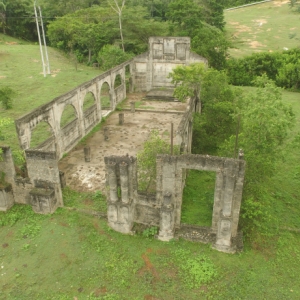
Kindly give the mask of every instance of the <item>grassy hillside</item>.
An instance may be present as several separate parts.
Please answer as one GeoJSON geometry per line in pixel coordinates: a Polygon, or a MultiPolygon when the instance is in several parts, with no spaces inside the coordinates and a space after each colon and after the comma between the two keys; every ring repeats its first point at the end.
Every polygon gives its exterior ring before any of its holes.
{"type": "Polygon", "coordinates": [[[255,52],[283,50],[285,48],[291,48],[300,46],[300,36],[299,32],[300,28],[300,14],[292,12],[288,5],[288,1],[272,1],[273,2],[243,8],[225,12],[226,29],[230,35],[234,45],[236,48],[231,50],[230,53],[233,57],[241,57],[255,52]]]}
{"type": "MultiPolygon", "coordinates": [[[[299,275],[300,271],[300,208],[299,204],[300,186],[299,147],[293,147],[293,139],[300,130],[300,107],[299,94],[284,91],[283,100],[292,105],[297,119],[297,125],[291,134],[283,162],[278,165],[277,172],[266,189],[266,206],[265,235],[260,239],[252,240],[246,239],[244,252],[234,255],[225,254],[214,250],[208,245],[186,242],[182,240],[165,243],[153,239],[147,230],[136,236],[128,236],[115,232],[106,226],[106,221],[90,215],[64,208],[51,215],[46,216],[34,214],[30,206],[15,205],[8,213],[0,212],[0,300],[24,300],[31,299],[78,300],[89,299],[124,300],[225,299],[300,299],[299,275]]],[[[81,65],[78,72],[68,60],[54,49],[49,49],[51,69],[57,71],[47,78],[43,78],[38,46],[0,36],[0,86],[8,85],[18,92],[14,109],[10,111],[0,111],[0,117],[7,116],[15,118],[85,81],[97,75],[99,71],[81,65]]],[[[213,193],[214,177],[210,172],[198,176],[197,172],[191,172],[185,193],[183,221],[189,223],[207,225],[211,222],[211,197],[213,193]]],[[[65,206],[89,210],[105,210],[105,203],[99,192],[94,194],[77,194],[65,188],[64,195],[65,206]]],[[[249,20],[260,18],[251,11],[239,19],[241,23],[250,14],[249,20]]],[[[243,55],[260,49],[250,49],[243,43],[243,55]]],[[[16,146],[17,142],[15,137],[10,137],[6,143],[16,146]]],[[[9,135],[15,130],[13,126],[8,129],[9,135]]],[[[274,39],[274,50],[282,44],[276,44],[274,39]]],[[[229,13],[240,15],[241,10],[229,13]]],[[[282,36],[288,35],[290,26],[282,36]]],[[[251,9],[256,10],[259,6],[255,6],[251,9]]],[[[257,33],[257,39],[262,36],[257,33]]],[[[244,86],[245,90],[252,89],[244,86]]]]}
{"type": "MultiPolygon", "coordinates": [[[[87,81],[100,74],[99,70],[79,64],[77,72],[74,64],[64,55],[55,49],[48,47],[51,72],[45,79],[43,75],[39,45],[32,44],[0,34],[0,87],[8,86],[17,92],[17,96],[15,97],[13,109],[9,110],[4,110],[0,107],[0,117],[8,117],[16,119],[35,108],[72,89],[83,82],[87,81]]],[[[7,128],[8,138],[4,143],[15,148],[19,147],[15,133],[14,124],[7,128]]]]}

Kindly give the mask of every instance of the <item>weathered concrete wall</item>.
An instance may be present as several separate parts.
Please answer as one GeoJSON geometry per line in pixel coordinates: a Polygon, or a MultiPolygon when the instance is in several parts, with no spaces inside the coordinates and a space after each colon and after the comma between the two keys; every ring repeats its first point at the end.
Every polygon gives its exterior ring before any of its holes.
{"type": "Polygon", "coordinates": [[[232,253],[236,251],[235,245],[232,241],[238,235],[238,225],[245,169],[245,161],[241,159],[235,159],[219,157],[187,154],[175,156],[165,155],[158,155],[157,162],[156,196],[139,193],[137,190],[136,167],[136,159],[132,157],[118,157],[114,156],[105,158],[107,176],[108,196],[108,222],[111,227],[116,230],[123,233],[131,233],[132,227],[134,222],[153,226],[154,225],[160,227],[158,238],[163,241],[168,241],[174,237],[176,228],[180,228],[181,216],[182,195],[184,186],[184,182],[183,178],[184,170],[189,169],[212,171],[216,172],[216,179],[214,199],[214,206],[212,216],[212,225],[210,232],[216,237],[212,247],[220,251],[232,253]],[[128,196],[124,202],[123,195],[124,189],[128,196]],[[126,168],[126,180],[121,179],[126,168]]]}
{"type": "Polygon", "coordinates": [[[35,212],[40,213],[51,213],[55,211],[57,207],[62,207],[63,203],[60,180],[57,157],[55,152],[46,152],[38,150],[26,150],[26,160],[27,164],[28,176],[33,183],[34,189],[30,191],[31,202],[30,202],[35,212]]]}
{"type": "Polygon", "coordinates": [[[51,213],[55,211],[58,206],[63,206],[63,204],[57,156],[54,151],[50,152],[38,150],[25,150],[28,175],[28,177],[24,178],[16,176],[16,174],[10,148],[8,147],[1,147],[3,152],[2,157],[2,161],[0,161],[0,171],[5,173],[5,180],[9,185],[9,189],[7,188],[3,190],[0,196],[0,210],[5,211],[11,207],[15,203],[31,205],[34,211],[38,213],[51,213]]]}
{"type": "Polygon", "coordinates": [[[126,98],[125,70],[126,66],[131,64],[131,60],[112,69],[81,85],[69,92],[36,109],[17,120],[15,122],[21,148],[25,150],[30,148],[31,136],[34,129],[40,122],[44,121],[48,123],[53,136],[41,144],[35,149],[46,151],[55,151],[60,159],[65,152],[66,152],[76,145],[78,141],[91,131],[92,128],[100,122],[102,117],[101,96],[101,89],[103,84],[107,83],[109,87],[110,101],[110,109],[114,110],[117,104],[126,98]],[[72,105],[76,113],[76,117],[73,121],[61,128],[60,129],[61,117],[67,105],[72,105]],[[85,96],[91,92],[95,100],[95,104],[85,111],[83,111],[83,107],[85,96]],[[115,78],[120,75],[122,81],[121,85],[114,89],[115,78]]]}
{"type": "Polygon", "coordinates": [[[105,158],[107,185],[107,199],[108,207],[107,211],[108,223],[114,230],[124,233],[131,233],[134,220],[134,199],[136,199],[137,188],[136,159],[128,156],[120,157],[113,156],[105,158]]]}
{"type": "Polygon", "coordinates": [[[207,60],[204,58],[190,51],[190,37],[149,37],[149,51],[134,58],[132,69],[132,79],[133,89],[136,91],[149,91],[155,88],[170,87],[174,87],[170,78],[168,78],[170,72],[179,65],[188,65],[192,63],[199,62],[207,64],[207,60]]]}

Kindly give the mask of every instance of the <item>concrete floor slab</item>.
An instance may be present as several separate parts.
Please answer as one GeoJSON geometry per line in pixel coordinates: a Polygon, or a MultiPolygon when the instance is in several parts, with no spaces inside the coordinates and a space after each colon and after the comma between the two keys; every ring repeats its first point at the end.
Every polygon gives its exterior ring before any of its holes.
{"type": "Polygon", "coordinates": [[[123,111],[125,121],[123,125],[119,125],[119,118],[118,114],[122,111],[115,111],[108,117],[100,130],[91,137],[87,139],[85,143],[80,143],[63,158],[59,161],[59,169],[65,173],[66,182],[69,187],[78,191],[94,191],[98,190],[105,191],[105,170],[104,157],[112,155],[125,155],[136,156],[137,152],[143,149],[143,144],[149,137],[152,130],[158,130],[162,138],[170,140],[171,123],[174,123],[174,130],[176,130],[181,120],[183,112],[187,109],[187,103],[142,100],[146,94],[138,93],[128,94],[127,98],[121,106],[126,109],[130,108],[130,102],[135,101],[137,109],[135,113],[132,113],[128,110],[123,111]],[[90,162],[85,162],[83,147],[90,146],[91,158],[90,162]],[[104,127],[108,127],[108,140],[104,140],[104,127]]]}

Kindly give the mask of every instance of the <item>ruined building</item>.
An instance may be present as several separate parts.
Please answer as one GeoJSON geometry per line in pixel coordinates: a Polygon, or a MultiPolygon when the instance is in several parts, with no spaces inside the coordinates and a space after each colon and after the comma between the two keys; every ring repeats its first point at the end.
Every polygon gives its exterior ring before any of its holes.
{"type": "MultiPolygon", "coordinates": [[[[63,175],[58,166],[58,161],[101,121],[103,117],[116,109],[117,104],[123,101],[126,97],[125,69],[130,70],[129,91],[139,91],[152,92],[152,96],[164,97],[168,92],[168,88],[173,88],[168,75],[177,65],[186,65],[196,62],[207,64],[207,60],[190,51],[190,39],[186,37],[151,37],[149,41],[149,51],[108,71],[43,105],[15,121],[17,131],[21,148],[25,151],[28,174],[26,178],[16,177],[10,147],[2,147],[3,159],[0,163],[0,170],[4,172],[7,184],[0,192],[0,210],[5,211],[11,208],[14,203],[31,205],[36,213],[53,213],[57,207],[63,207],[62,184],[63,175]],[[50,125],[52,136],[37,147],[31,148],[32,131],[41,121],[50,125]],[[68,105],[72,106],[76,114],[76,118],[64,126],[60,127],[62,114],[68,105]],[[100,99],[101,88],[104,83],[108,85],[110,103],[108,107],[102,107],[100,99]],[[94,96],[94,104],[86,110],[82,110],[84,99],[89,92],[94,96]],[[117,77],[121,78],[121,84],[115,89],[114,84],[117,77]]],[[[241,153],[239,159],[195,155],[191,154],[192,129],[193,113],[199,110],[197,99],[190,99],[175,131],[174,142],[181,150],[181,155],[158,155],[157,163],[156,194],[146,194],[138,191],[136,158],[132,156],[105,156],[107,202],[108,206],[107,217],[109,226],[119,232],[131,234],[134,223],[159,226],[158,240],[167,241],[179,235],[175,232],[186,229],[181,223],[181,206],[186,170],[191,169],[214,171],[216,175],[212,227],[204,229],[207,242],[212,242],[214,248],[226,252],[235,252],[238,238],[238,225],[243,186],[245,163],[241,153]]]]}

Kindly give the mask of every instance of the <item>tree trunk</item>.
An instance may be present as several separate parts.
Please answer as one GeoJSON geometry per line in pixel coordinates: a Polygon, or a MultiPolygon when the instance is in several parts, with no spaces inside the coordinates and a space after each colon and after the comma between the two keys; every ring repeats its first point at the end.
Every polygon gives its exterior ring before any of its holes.
{"type": "Polygon", "coordinates": [[[120,33],[122,48],[123,52],[125,52],[124,45],[123,35],[122,31],[122,27],[121,12],[119,15],[119,21],[120,33]]]}

